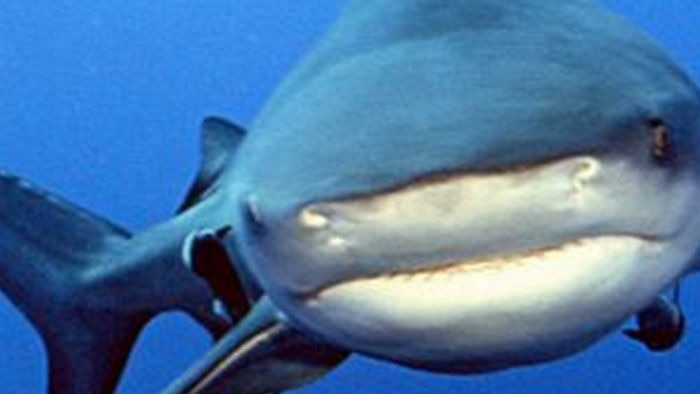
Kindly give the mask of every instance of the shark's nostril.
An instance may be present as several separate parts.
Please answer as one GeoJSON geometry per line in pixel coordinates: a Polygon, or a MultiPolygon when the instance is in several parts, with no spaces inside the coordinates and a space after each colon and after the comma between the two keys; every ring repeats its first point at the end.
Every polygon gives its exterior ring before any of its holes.
{"type": "Polygon", "coordinates": [[[260,235],[265,232],[265,226],[263,216],[259,206],[256,197],[250,196],[243,201],[242,206],[242,210],[243,216],[250,231],[255,234],[260,235]]]}
{"type": "Polygon", "coordinates": [[[596,178],[600,171],[600,164],[597,160],[587,157],[580,160],[573,178],[573,185],[575,193],[580,193],[592,180],[596,178]]]}

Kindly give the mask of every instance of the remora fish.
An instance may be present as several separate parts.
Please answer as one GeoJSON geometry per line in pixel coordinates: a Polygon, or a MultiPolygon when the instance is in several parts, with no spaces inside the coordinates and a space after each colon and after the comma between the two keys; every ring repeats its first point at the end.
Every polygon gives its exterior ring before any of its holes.
{"type": "Polygon", "coordinates": [[[0,252],[2,256],[1,286],[41,331],[50,351],[51,393],[111,393],[139,327],[161,310],[184,308],[218,336],[229,330],[208,356],[166,391],[171,393],[272,392],[301,384],[339,363],[350,350],[423,369],[459,373],[481,372],[552,360],[583,349],[638,312],[655,320],[675,314],[657,295],[693,269],[700,229],[694,203],[698,195],[698,92],[689,79],[644,35],[590,1],[555,2],[524,0],[499,4],[489,1],[353,1],[335,28],[286,82],[248,132],[215,118],[205,122],[205,158],[202,169],[177,218],[135,236],[8,175],[2,177],[0,252]],[[226,306],[223,315],[210,308],[215,298],[226,306]]]}

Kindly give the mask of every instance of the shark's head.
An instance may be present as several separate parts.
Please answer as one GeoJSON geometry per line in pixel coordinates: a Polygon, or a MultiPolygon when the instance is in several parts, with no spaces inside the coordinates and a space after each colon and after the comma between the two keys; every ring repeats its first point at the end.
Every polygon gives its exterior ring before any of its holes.
{"type": "Polygon", "coordinates": [[[292,324],[337,345],[413,366],[455,372],[481,371],[554,359],[584,348],[649,303],[659,293],[690,269],[700,238],[700,98],[693,84],[649,39],[621,20],[587,1],[557,2],[530,0],[508,2],[413,0],[398,5],[391,1],[355,2],[316,52],[292,76],[257,122],[232,172],[241,203],[238,227],[241,255],[292,324]]]}

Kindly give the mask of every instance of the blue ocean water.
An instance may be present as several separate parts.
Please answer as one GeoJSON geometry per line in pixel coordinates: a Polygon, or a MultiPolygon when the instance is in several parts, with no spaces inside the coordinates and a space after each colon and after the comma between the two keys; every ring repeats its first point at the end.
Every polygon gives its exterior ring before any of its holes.
{"type": "MultiPolygon", "coordinates": [[[[199,123],[204,116],[216,113],[248,125],[276,85],[335,17],[344,1],[214,0],[195,2],[183,0],[136,2],[65,0],[31,3],[18,0],[4,0],[0,6],[0,166],[136,231],[171,216],[188,185],[199,160],[199,123]]],[[[654,356],[617,334],[578,356],[551,364],[478,377],[449,377],[416,372],[357,356],[319,383],[297,391],[301,393],[445,393],[574,394],[653,393],[693,394],[700,390],[700,279],[687,279],[683,294],[689,321],[688,336],[675,352],[654,356]]],[[[160,318],[147,329],[131,359],[120,394],[154,393],[174,378],[209,345],[205,332],[178,314],[160,318]]],[[[695,44],[700,33],[700,3],[693,0],[605,0],[607,4],[630,17],[656,37],[694,77],[700,82],[700,61],[695,44]]],[[[41,394],[46,383],[45,362],[39,338],[25,320],[4,297],[0,302],[0,394],[41,394]]]]}

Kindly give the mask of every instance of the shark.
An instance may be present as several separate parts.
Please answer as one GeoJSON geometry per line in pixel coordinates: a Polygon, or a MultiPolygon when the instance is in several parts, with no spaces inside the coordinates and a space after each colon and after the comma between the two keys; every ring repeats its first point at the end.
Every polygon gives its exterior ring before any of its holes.
{"type": "Polygon", "coordinates": [[[352,0],[328,33],[285,80],[249,129],[215,116],[202,122],[202,164],[174,218],[135,234],[9,173],[0,173],[0,287],[41,333],[49,356],[49,394],[113,393],[132,347],[145,324],[163,311],[184,310],[217,339],[213,347],[162,394],[276,393],[314,382],[355,352],[415,369],[454,374],[484,373],[554,361],[581,352],[635,316],[637,325],[624,333],[653,351],[673,349],[683,335],[686,320],[679,301],[679,280],[699,269],[700,219],[695,205],[700,195],[700,92],[686,73],[645,33],[593,0],[495,2],[487,0],[352,0]]]}

